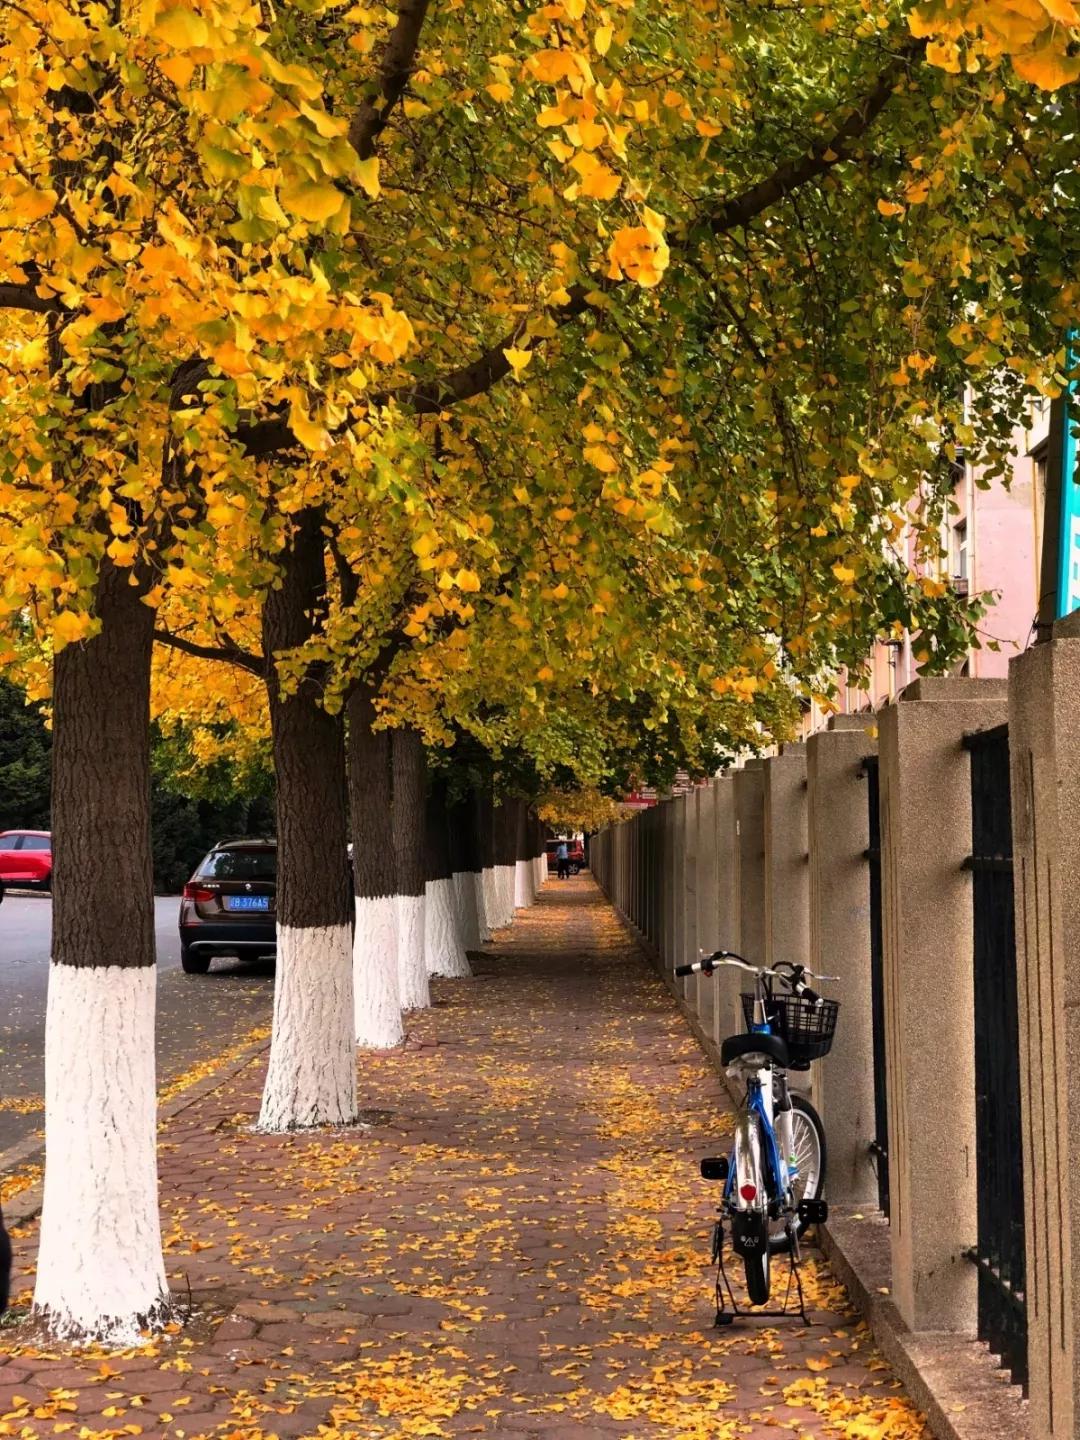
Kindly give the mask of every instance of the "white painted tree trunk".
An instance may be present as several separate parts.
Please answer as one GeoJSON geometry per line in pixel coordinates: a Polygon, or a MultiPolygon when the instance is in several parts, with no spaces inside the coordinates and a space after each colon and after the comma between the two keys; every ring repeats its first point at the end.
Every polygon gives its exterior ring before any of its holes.
{"type": "Polygon", "coordinates": [[[471,973],[459,924],[459,910],[457,900],[457,887],[453,878],[447,877],[427,882],[425,898],[425,963],[428,975],[455,978],[469,977],[471,973]]]}
{"type": "Polygon", "coordinates": [[[458,928],[465,950],[477,949],[481,942],[481,937],[477,904],[477,891],[475,873],[471,871],[456,871],[452,877],[452,881],[458,928]]]}
{"type": "Polygon", "coordinates": [[[45,1045],[48,1150],[34,1306],[53,1334],[63,1338],[96,1338],[117,1346],[137,1343],[140,1329],[166,1318],[168,1295],[160,1235],[156,1154],[155,1012],[157,971],[152,967],[76,967],[54,964],[50,967],[45,1045]]]}
{"type": "Polygon", "coordinates": [[[401,1007],[403,1011],[429,1008],[431,1001],[425,955],[425,897],[421,895],[398,895],[397,900],[398,934],[398,973],[401,1007]]]}
{"type": "Polygon", "coordinates": [[[535,886],[536,892],[540,889],[547,877],[547,867],[546,854],[542,854],[534,858],[535,886]]]}
{"type": "Polygon", "coordinates": [[[356,898],[356,922],[353,946],[353,988],[356,1044],[365,1048],[388,1049],[400,1044],[404,1038],[398,969],[397,896],[379,896],[356,898]]]}
{"type": "Polygon", "coordinates": [[[516,864],[512,863],[497,867],[499,903],[499,910],[502,926],[513,924],[515,897],[514,891],[516,864]]]}
{"type": "Polygon", "coordinates": [[[534,901],[531,862],[526,859],[517,861],[515,865],[515,908],[529,908],[534,901]]]}
{"type": "Polygon", "coordinates": [[[492,932],[488,907],[488,886],[484,876],[489,873],[483,869],[475,872],[471,872],[474,892],[474,899],[477,916],[477,926],[481,944],[491,942],[492,932]]]}
{"type": "Polygon", "coordinates": [[[481,875],[481,879],[483,903],[483,911],[489,940],[500,925],[497,882],[497,871],[495,866],[483,868],[481,875]]]}
{"type": "Polygon", "coordinates": [[[353,944],[349,924],[313,927],[279,926],[272,1043],[258,1128],[275,1132],[325,1125],[349,1125],[357,1119],[355,1040],[353,1032],[353,944]]]}

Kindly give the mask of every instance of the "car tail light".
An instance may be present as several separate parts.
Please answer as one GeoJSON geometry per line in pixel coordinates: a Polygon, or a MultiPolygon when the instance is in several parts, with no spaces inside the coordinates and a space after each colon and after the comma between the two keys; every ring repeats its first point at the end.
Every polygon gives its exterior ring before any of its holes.
{"type": "Polygon", "coordinates": [[[190,883],[184,886],[183,897],[201,904],[214,899],[217,891],[206,887],[190,883]]]}
{"type": "Polygon", "coordinates": [[[745,1183],[740,1186],[739,1192],[742,1199],[748,1203],[752,1202],[756,1198],[757,1190],[755,1185],[751,1183],[745,1183]]]}

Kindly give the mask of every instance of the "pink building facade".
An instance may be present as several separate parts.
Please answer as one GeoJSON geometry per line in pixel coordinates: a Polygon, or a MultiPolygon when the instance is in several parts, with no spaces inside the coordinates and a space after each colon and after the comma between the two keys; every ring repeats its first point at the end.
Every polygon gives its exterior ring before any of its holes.
{"type": "MultiPolygon", "coordinates": [[[[986,594],[989,606],[979,626],[978,642],[955,667],[954,674],[983,678],[1006,677],[1010,660],[1032,642],[1040,592],[1039,576],[1047,464],[1050,405],[1048,401],[1032,408],[1027,425],[1016,429],[1010,483],[996,478],[979,487],[975,469],[965,463],[954,488],[953,511],[942,526],[942,562],[937,577],[971,594],[986,594]]],[[[840,683],[835,704],[842,714],[875,710],[894,699],[920,672],[911,635],[901,641],[874,646],[866,683],[859,685],[840,683]]],[[[804,734],[822,728],[831,712],[814,704],[804,717],[804,734]]]]}

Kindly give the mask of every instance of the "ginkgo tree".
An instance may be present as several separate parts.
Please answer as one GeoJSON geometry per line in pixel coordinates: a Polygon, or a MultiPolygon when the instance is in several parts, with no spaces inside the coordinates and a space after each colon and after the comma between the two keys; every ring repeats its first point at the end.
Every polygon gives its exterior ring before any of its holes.
{"type": "MultiPolygon", "coordinates": [[[[954,600],[910,576],[893,546],[916,493],[945,489],[954,444],[999,465],[1026,393],[1061,382],[1056,334],[1075,308],[1075,227],[1046,199],[1068,168],[1072,135],[1006,61],[980,71],[925,43],[937,11],[841,0],[822,6],[549,3],[439,9],[411,0],[388,12],[309,2],[262,10],[213,0],[107,9],[85,0],[25,0],[1,7],[0,196],[4,435],[0,467],[2,609],[54,650],[56,895],[46,1103],[50,1147],[36,1305],[58,1331],[122,1333],[165,1312],[153,1159],[153,941],[147,813],[147,714],[155,614],[180,599],[219,645],[238,609],[259,614],[279,773],[316,733],[328,773],[341,771],[340,705],[397,633],[408,635],[400,693],[415,662],[456,673],[448,713],[458,714],[472,680],[446,659],[458,648],[498,695],[501,671],[546,648],[527,685],[580,687],[590,666],[624,667],[628,701],[651,656],[664,659],[664,706],[716,696],[751,706],[785,675],[801,685],[893,622],[921,628],[943,656],[964,627],[954,600]],[[382,509],[413,534],[407,566],[377,542],[382,509]],[[354,609],[374,605],[382,620],[357,648],[354,609]],[[436,497],[464,530],[437,531],[436,497]]],[[[343,986],[344,860],[307,899],[285,869],[283,983],[313,972],[333,946],[343,986]]],[[[288,809],[297,835],[314,833],[298,783],[288,809]]],[[[335,804],[324,838],[343,852],[343,806],[335,804]]]]}

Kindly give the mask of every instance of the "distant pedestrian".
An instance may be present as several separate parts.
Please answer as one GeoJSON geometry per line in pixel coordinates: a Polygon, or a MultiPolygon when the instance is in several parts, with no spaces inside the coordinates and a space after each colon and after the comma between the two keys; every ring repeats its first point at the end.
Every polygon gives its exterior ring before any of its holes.
{"type": "Polygon", "coordinates": [[[557,853],[557,878],[561,879],[569,878],[570,871],[568,846],[565,841],[561,841],[558,846],[557,853]]]}

